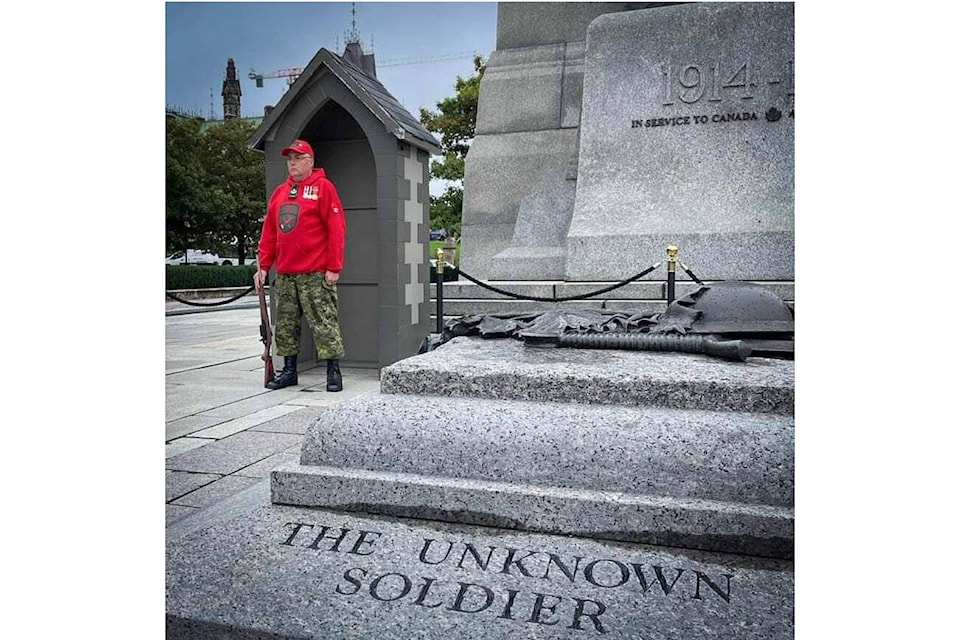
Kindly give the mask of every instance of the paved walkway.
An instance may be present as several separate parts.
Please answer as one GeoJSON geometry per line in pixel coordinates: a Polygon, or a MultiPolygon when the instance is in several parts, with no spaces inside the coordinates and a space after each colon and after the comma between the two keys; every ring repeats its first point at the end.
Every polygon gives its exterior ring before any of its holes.
{"type": "Polygon", "coordinates": [[[263,387],[262,344],[259,340],[259,313],[255,297],[220,307],[199,310],[168,300],[166,324],[166,525],[232,495],[267,477],[277,463],[298,458],[303,434],[314,418],[334,404],[379,388],[379,370],[343,368],[344,392],[326,393],[325,366],[299,373],[299,386],[271,392],[263,387]]]}

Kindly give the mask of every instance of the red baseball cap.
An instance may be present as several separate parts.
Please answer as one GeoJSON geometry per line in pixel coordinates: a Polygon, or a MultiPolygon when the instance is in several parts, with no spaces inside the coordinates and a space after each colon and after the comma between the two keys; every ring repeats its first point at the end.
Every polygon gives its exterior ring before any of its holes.
{"type": "Polygon", "coordinates": [[[314,154],[311,145],[302,139],[297,139],[289,146],[283,149],[281,153],[284,157],[292,153],[306,154],[314,158],[314,154]]]}

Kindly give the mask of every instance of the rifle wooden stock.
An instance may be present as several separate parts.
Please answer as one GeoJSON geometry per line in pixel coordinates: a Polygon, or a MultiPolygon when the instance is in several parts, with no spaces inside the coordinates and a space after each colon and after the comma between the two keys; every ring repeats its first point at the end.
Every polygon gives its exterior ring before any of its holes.
{"type": "Polygon", "coordinates": [[[267,305],[265,295],[265,284],[259,288],[258,293],[261,319],[260,330],[261,340],[264,344],[264,351],[262,357],[265,363],[264,370],[264,387],[273,379],[275,374],[272,356],[272,329],[267,305]]]}

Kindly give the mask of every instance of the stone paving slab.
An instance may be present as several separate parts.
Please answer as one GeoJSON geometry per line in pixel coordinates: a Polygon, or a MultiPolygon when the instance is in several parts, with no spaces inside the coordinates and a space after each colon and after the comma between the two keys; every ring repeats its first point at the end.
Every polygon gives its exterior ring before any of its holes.
{"type": "MultiPolygon", "coordinates": [[[[314,397],[306,397],[300,394],[311,393],[306,389],[314,389],[325,393],[326,377],[325,369],[319,367],[298,373],[299,384],[294,387],[273,391],[262,388],[262,369],[254,371],[239,381],[236,373],[216,374],[229,384],[216,385],[212,377],[179,382],[177,376],[167,376],[166,405],[167,422],[195,415],[206,417],[219,418],[221,422],[240,418],[277,405],[294,402],[302,406],[315,406],[321,403],[314,397]]],[[[377,376],[376,370],[353,369],[344,368],[343,372],[345,389],[343,393],[349,394],[352,386],[360,385],[360,389],[366,390],[371,372],[377,376]]],[[[331,397],[328,403],[336,401],[336,397],[331,397]]]]}
{"type": "Polygon", "coordinates": [[[194,434],[199,431],[224,422],[223,418],[215,416],[205,416],[193,415],[166,422],[166,441],[169,442],[181,437],[194,434]]]}
{"type": "Polygon", "coordinates": [[[210,443],[203,447],[168,458],[166,462],[166,468],[171,470],[188,471],[228,475],[290,447],[299,444],[302,439],[300,435],[279,433],[257,432],[248,430],[210,443]]]}
{"type": "Polygon", "coordinates": [[[284,464],[293,463],[297,463],[300,458],[300,446],[296,445],[262,460],[254,464],[239,470],[232,475],[262,479],[268,478],[271,472],[284,464]]]}
{"type": "Polygon", "coordinates": [[[229,475],[218,479],[172,501],[173,505],[201,508],[206,507],[248,488],[260,480],[254,478],[229,475]]]}
{"type": "Polygon", "coordinates": [[[276,405],[233,420],[228,421],[192,434],[195,437],[203,437],[221,439],[259,425],[278,417],[300,410],[300,406],[276,405]]]}
{"type": "Polygon", "coordinates": [[[378,391],[381,383],[377,380],[355,380],[349,381],[345,380],[343,392],[326,392],[325,387],[305,392],[288,401],[288,404],[293,404],[305,407],[327,407],[357,397],[378,391]]]}
{"type": "MultiPolygon", "coordinates": [[[[257,387],[254,383],[239,385],[214,385],[209,383],[197,384],[179,384],[167,378],[165,390],[165,421],[169,422],[186,417],[206,413],[213,407],[228,406],[243,402],[250,397],[257,387]]],[[[216,417],[235,418],[243,413],[228,415],[209,413],[216,417]]],[[[280,402],[271,402],[257,407],[261,408],[280,402]]],[[[262,389],[262,377],[258,388],[262,389]]]]}
{"type": "Polygon", "coordinates": [[[297,405],[298,410],[268,421],[251,428],[252,430],[270,432],[304,434],[311,423],[316,419],[318,415],[325,411],[325,407],[317,407],[297,405]]]}
{"type": "Polygon", "coordinates": [[[213,439],[199,438],[183,437],[166,444],[165,453],[165,458],[168,459],[199,448],[214,441],[213,439]]]}
{"type": "Polygon", "coordinates": [[[628,543],[615,543],[494,528],[351,514],[328,510],[271,505],[266,482],[260,482],[228,499],[171,525],[166,534],[166,635],[167,639],[279,638],[412,638],[425,639],[474,638],[688,640],[692,638],[786,640],[794,638],[794,580],[793,562],[628,543]]]}
{"type": "Polygon", "coordinates": [[[201,409],[198,415],[221,418],[225,420],[231,420],[241,418],[259,411],[283,404],[296,397],[299,391],[292,388],[273,391],[262,388],[262,378],[258,390],[254,395],[248,389],[244,397],[231,400],[227,402],[209,401],[206,407],[201,409]]]}
{"type": "Polygon", "coordinates": [[[188,472],[170,471],[166,471],[166,503],[174,500],[188,493],[213,482],[222,477],[218,474],[192,473],[188,472]]]}
{"type": "Polygon", "coordinates": [[[201,367],[179,373],[168,373],[165,378],[168,383],[184,385],[197,385],[214,387],[245,388],[255,391],[262,389],[262,361],[258,358],[254,360],[246,360],[240,363],[227,361],[219,363],[215,366],[201,367]],[[256,362],[255,366],[250,364],[256,362]]]}
{"type": "MultiPolygon", "coordinates": [[[[217,350],[217,356],[216,366],[211,366],[210,356],[199,348],[195,356],[185,351],[173,354],[168,353],[168,357],[165,362],[167,376],[189,379],[200,377],[213,380],[223,380],[228,373],[232,375],[250,373],[258,371],[262,372],[263,362],[261,358],[262,344],[257,355],[251,354],[251,349],[247,348],[242,352],[234,352],[217,350]]],[[[206,343],[201,348],[216,347],[216,343],[206,343]]],[[[255,344],[260,344],[258,336],[256,340],[246,339],[255,344]]]]}
{"type": "Polygon", "coordinates": [[[198,512],[199,509],[191,507],[167,504],[165,506],[165,526],[169,527],[172,524],[198,512]]]}

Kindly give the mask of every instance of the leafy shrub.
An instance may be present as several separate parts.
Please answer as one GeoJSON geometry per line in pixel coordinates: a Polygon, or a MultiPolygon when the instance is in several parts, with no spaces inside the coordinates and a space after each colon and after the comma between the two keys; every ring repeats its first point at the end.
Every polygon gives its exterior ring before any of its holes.
{"type": "Polygon", "coordinates": [[[196,289],[252,286],[255,267],[251,265],[218,266],[214,265],[166,265],[166,290],[171,291],[186,289],[196,289]]]}

